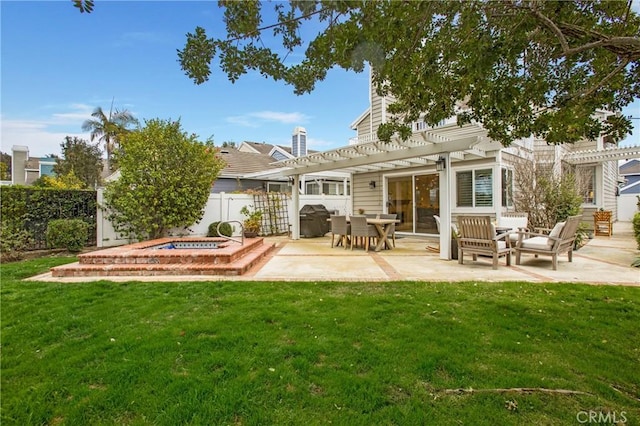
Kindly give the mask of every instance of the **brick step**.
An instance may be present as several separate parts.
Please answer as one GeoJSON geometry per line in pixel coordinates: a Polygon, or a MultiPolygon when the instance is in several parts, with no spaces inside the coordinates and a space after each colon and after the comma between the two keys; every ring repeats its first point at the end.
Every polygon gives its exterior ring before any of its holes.
{"type": "Polygon", "coordinates": [[[137,264],[217,264],[226,264],[231,263],[241,258],[247,253],[264,243],[262,238],[246,239],[243,247],[233,242],[225,242],[217,249],[165,249],[131,248],[134,246],[121,246],[79,255],[78,259],[80,264],[86,265],[137,264]]]}
{"type": "Polygon", "coordinates": [[[155,264],[133,263],[127,264],[123,263],[101,264],[82,264],[78,262],[51,268],[52,277],[123,276],[188,275],[217,275],[236,276],[244,274],[271,252],[275,248],[275,244],[261,244],[255,245],[252,250],[245,252],[244,256],[228,263],[213,263],[209,262],[197,263],[173,263],[155,264]]]}

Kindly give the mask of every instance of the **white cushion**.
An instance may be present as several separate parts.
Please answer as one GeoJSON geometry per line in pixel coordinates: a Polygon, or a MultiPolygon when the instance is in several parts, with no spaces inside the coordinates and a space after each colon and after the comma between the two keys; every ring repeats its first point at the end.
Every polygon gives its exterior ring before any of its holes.
{"type": "Polygon", "coordinates": [[[523,240],[520,247],[522,248],[542,250],[548,250],[553,243],[549,244],[550,238],[537,236],[538,237],[534,237],[527,239],[523,240]]]}
{"type": "Polygon", "coordinates": [[[524,217],[501,217],[498,227],[510,228],[513,230],[518,230],[518,228],[523,228],[527,227],[528,218],[524,217]]]}
{"type": "Polygon", "coordinates": [[[506,242],[504,241],[498,241],[498,249],[501,250],[506,248],[506,242]]]}
{"type": "MultiPolygon", "coordinates": [[[[550,237],[555,237],[555,238],[559,237],[562,230],[565,224],[565,222],[557,222],[551,232],[549,234],[550,237]]],[[[554,240],[550,239],[548,239],[548,245],[551,246],[554,244],[554,240]]]]}

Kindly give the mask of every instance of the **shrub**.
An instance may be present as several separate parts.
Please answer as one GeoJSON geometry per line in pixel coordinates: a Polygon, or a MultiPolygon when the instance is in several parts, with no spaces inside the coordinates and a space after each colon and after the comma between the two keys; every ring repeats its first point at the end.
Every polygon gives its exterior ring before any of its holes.
{"type": "Polygon", "coordinates": [[[58,219],[49,222],[46,233],[46,239],[49,247],[54,248],[65,248],[71,252],[80,252],[85,245],[88,239],[88,229],[89,225],[85,222],[79,219],[58,219]]]}
{"type": "Polygon", "coordinates": [[[637,243],[637,246],[639,250],[640,248],[640,212],[636,212],[633,217],[632,220],[634,236],[637,243]]]}
{"type": "Polygon", "coordinates": [[[28,250],[30,248],[33,239],[31,235],[28,231],[10,225],[4,222],[0,228],[0,251],[3,261],[13,261],[22,259],[24,251],[28,250]]]}
{"type": "Polygon", "coordinates": [[[96,191],[76,190],[61,190],[46,188],[38,188],[13,185],[14,186],[2,186],[2,201],[0,205],[0,216],[2,220],[2,227],[8,226],[13,229],[26,231],[30,236],[28,250],[43,249],[47,247],[45,239],[48,222],[57,219],[81,219],[90,225],[89,232],[89,242],[94,244],[96,232],[96,191]]]}
{"type": "Polygon", "coordinates": [[[224,164],[211,140],[204,143],[197,139],[197,135],[184,132],[179,121],[154,119],[145,121],[144,127],[127,134],[122,141],[122,151],[118,158],[120,169],[120,177],[116,180],[108,183],[104,195],[104,200],[108,213],[108,217],[118,233],[130,239],[152,239],[167,235],[172,229],[188,227],[202,219],[205,206],[209,198],[212,186],[224,164]]]}
{"type": "Polygon", "coordinates": [[[217,221],[210,224],[208,230],[207,237],[214,237],[225,236],[230,237],[233,233],[233,229],[231,225],[227,222],[223,222],[220,226],[220,233],[218,233],[218,226],[221,222],[217,221]]]}
{"type": "Polygon", "coordinates": [[[574,249],[577,250],[588,242],[589,236],[589,231],[590,229],[588,224],[581,222],[577,228],[576,237],[574,243],[574,249]]]}

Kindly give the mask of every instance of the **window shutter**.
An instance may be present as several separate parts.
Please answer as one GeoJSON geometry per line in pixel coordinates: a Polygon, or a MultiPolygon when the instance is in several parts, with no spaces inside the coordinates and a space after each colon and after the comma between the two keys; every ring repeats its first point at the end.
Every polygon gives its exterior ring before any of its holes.
{"type": "Polygon", "coordinates": [[[475,170],[475,207],[483,206],[485,207],[489,206],[489,207],[493,205],[492,194],[493,187],[492,180],[492,169],[487,169],[483,170],[475,170]]]}
{"type": "Polygon", "coordinates": [[[457,207],[473,207],[473,185],[472,187],[473,176],[471,171],[456,172],[456,183],[457,203],[457,207]]]}

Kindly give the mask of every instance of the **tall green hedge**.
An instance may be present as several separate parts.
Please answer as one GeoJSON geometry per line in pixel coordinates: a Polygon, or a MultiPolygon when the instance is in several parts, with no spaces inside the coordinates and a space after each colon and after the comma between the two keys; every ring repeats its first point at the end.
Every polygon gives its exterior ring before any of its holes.
{"type": "Polygon", "coordinates": [[[632,219],[632,223],[633,227],[634,237],[637,243],[637,247],[640,251],[640,212],[636,212],[633,217],[632,219]]]}
{"type": "Polygon", "coordinates": [[[26,186],[4,186],[0,188],[1,204],[0,217],[2,230],[25,231],[33,238],[29,249],[41,249],[46,248],[46,232],[49,221],[57,219],[80,219],[87,223],[89,227],[88,245],[96,245],[96,215],[97,211],[96,190],[65,190],[46,188],[37,188],[26,186]]]}

